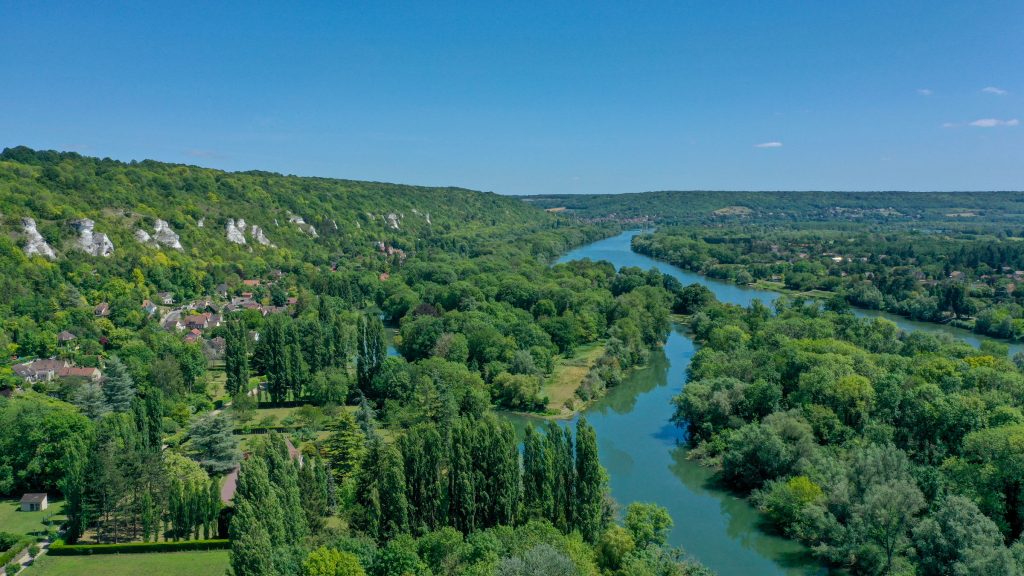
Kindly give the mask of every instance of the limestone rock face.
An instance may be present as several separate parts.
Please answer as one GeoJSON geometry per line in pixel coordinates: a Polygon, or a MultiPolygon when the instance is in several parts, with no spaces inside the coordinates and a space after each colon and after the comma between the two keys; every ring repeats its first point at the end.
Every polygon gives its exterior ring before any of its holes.
{"type": "Polygon", "coordinates": [[[114,246],[112,242],[106,234],[95,232],[95,223],[91,219],[87,219],[76,220],[72,224],[79,233],[78,247],[87,253],[99,257],[107,257],[111,256],[114,250],[114,246]]]}
{"type": "Polygon", "coordinates": [[[246,226],[244,219],[239,219],[237,222],[233,219],[229,219],[226,225],[226,232],[228,241],[242,245],[246,244],[244,233],[246,226]]]}
{"type": "Polygon", "coordinates": [[[250,234],[253,239],[260,244],[266,246],[271,246],[272,244],[266,236],[262,228],[256,225],[252,225],[250,230],[250,234]]]}
{"type": "Polygon", "coordinates": [[[167,222],[157,218],[154,229],[153,239],[160,244],[175,249],[180,250],[184,249],[181,244],[179,235],[172,230],[167,222]]]}
{"type": "Polygon", "coordinates": [[[386,217],[387,222],[389,227],[398,231],[399,227],[399,219],[397,214],[393,213],[389,213],[386,217]]]}
{"type": "Polygon", "coordinates": [[[137,241],[144,244],[148,244],[152,241],[152,237],[149,233],[142,229],[137,229],[134,234],[137,241]]]}
{"type": "Polygon", "coordinates": [[[27,240],[23,250],[27,256],[32,256],[39,255],[51,260],[56,260],[56,254],[52,248],[46,241],[38,231],[34,219],[30,218],[22,218],[23,231],[27,240]]]}

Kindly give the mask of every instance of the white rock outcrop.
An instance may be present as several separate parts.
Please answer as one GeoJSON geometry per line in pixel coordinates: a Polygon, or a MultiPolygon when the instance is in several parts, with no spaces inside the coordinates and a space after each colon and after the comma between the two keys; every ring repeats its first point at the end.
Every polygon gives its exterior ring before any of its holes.
{"type": "Polygon", "coordinates": [[[27,256],[32,256],[39,255],[51,260],[55,260],[56,256],[55,252],[38,231],[35,222],[32,218],[22,218],[23,231],[26,236],[26,243],[23,249],[27,256]]]}
{"type": "Polygon", "coordinates": [[[78,247],[87,253],[99,257],[107,257],[111,256],[114,250],[114,246],[112,242],[106,234],[95,232],[95,222],[87,218],[74,221],[72,224],[79,233],[78,247]]]}
{"type": "Polygon", "coordinates": [[[389,227],[396,230],[400,229],[399,224],[399,218],[397,214],[393,213],[389,213],[386,217],[387,222],[389,227]]]}
{"type": "Polygon", "coordinates": [[[137,241],[144,244],[150,244],[152,240],[151,234],[142,229],[136,229],[134,235],[137,241]]]}
{"type": "Polygon", "coordinates": [[[179,235],[172,230],[167,222],[157,218],[154,228],[153,238],[158,243],[171,248],[179,250],[184,249],[181,244],[179,235]]]}
{"type": "Polygon", "coordinates": [[[197,223],[197,226],[200,228],[204,228],[205,226],[205,216],[204,218],[200,218],[197,223]]]}
{"type": "Polygon", "coordinates": [[[250,230],[250,234],[253,239],[260,244],[266,246],[273,246],[269,240],[266,236],[262,228],[256,225],[252,225],[250,230]]]}
{"type": "Polygon", "coordinates": [[[226,233],[228,241],[242,245],[246,244],[244,233],[246,226],[244,219],[238,219],[237,222],[233,219],[228,219],[226,226],[226,233]]]}

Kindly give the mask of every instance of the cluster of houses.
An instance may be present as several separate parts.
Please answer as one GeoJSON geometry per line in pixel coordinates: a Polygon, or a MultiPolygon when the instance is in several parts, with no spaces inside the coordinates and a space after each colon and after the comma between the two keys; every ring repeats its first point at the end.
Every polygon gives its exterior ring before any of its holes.
{"type": "Polygon", "coordinates": [[[12,369],[15,375],[23,379],[27,382],[47,382],[57,379],[77,379],[88,381],[97,382],[102,379],[102,373],[99,368],[89,367],[80,367],[67,360],[54,358],[39,359],[14,365],[12,369]]]}
{"type": "MultiPolygon", "coordinates": [[[[284,313],[298,302],[293,296],[288,298],[285,306],[266,305],[258,301],[252,291],[244,291],[228,300],[228,288],[224,283],[215,288],[219,299],[209,298],[199,299],[172,310],[162,319],[162,326],[165,330],[184,333],[183,339],[188,343],[202,342],[204,332],[222,325],[225,315],[237,311],[254,310],[265,316],[277,313],[284,313]]],[[[248,289],[258,289],[262,282],[257,279],[243,280],[243,286],[248,289]]],[[[221,346],[223,338],[210,339],[210,344],[215,348],[221,346]]]]}

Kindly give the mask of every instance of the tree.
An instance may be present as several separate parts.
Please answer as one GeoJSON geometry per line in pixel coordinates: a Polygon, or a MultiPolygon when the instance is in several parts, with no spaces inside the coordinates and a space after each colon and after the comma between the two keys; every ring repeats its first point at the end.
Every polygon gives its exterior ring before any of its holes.
{"type": "Polygon", "coordinates": [[[210,474],[223,474],[233,469],[238,463],[241,457],[237,439],[233,434],[231,423],[227,416],[222,413],[205,415],[194,422],[190,428],[189,434],[193,452],[200,463],[210,474]]]}
{"type": "Polygon", "coordinates": [[[230,524],[229,534],[231,539],[230,562],[234,576],[279,576],[274,566],[272,542],[270,535],[254,503],[243,500],[235,502],[235,511],[230,524]]]}
{"type": "Polygon", "coordinates": [[[104,415],[110,411],[110,407],[107,403],[106,397],[100,385],[95,382],[88,382],[81,385],[75,392],[72,400],[74,404],[80,408],[83,414],[93,420],[98,420],[104,415]]]}
{"type": "Polygon", "coordinates": [[[909,545],[909,531],[913,528],[917,514],[924,505],[924,498],[920,491],[911,481],[891,481],[886,483],[872,485],[866,492],[862,503],[855,508],[856,525],[865,538],[880,549],[884,558],[881,573],[887,575],[892,573],[895,559],[903,554],[909,545]]]}
{"type": "Polygon", "coordinates": [[[240,392],[249,392],[249,384],[248,330],[240,315],[232,315],[228,321],[225,336],[225,367],[226,379],[225,388],[229,395],[234,396],[240,392]]]}
{"type": "Polygon", "coordinates": [[[353,554],[322,546],[311,551],[303,564],[303,572],[305,576],[365,576],[366,574],[357,557],[353,554]]]}
{"type": "Polygon", "coordinates": [[[973,502],[963,496],[948,496],[939,503],[935,510],[919,523],[913,531],[913,542],[920,558],[919,573],[923,576],[941,576],[979,573],[971,569],[970,564],[983,557],[988,558],[1006,553],[1002,535],[994,522],[983,514],[973,502]]]}
{"type": "Polygon", "coordinates": [[[625,518],[625,526],[630,532],[638,548],[645,548],[651,545],[662,547],[666,542],[668,531],[673,527],[673,521],[667,510],[659,505],[647,503],[632,503],[628,506],[625,518]]]}
{"type": "Polygon", "coordinates": [[[574,522],[576,527],[588,542],[595,543],[602,530],[602,515],[605,492],[605,473],[599,462],[597,446],[596,433],[583,416],[579,418],[576,428],[576,457],[575,462],[576,478],[574,522]]]}
{"type": "Polygon", "coordinates": [[[369,390],[373,380],[380,368],[386,357],[386,345],[384,335],[384,326],[376,315],[365,314],[360,318],[357,335],[357,383],[360,389],[365,393],[369,390]]]}
{"type": "Polygon", "coordinates": [[[396,448],[387,444],[377,435],[370,439],[368,451],[356,482],[356,500],[360,507],[354,520],[357,527],[380,542],[408,530],[408,503],[406,495],[406,484],[401,456],[396,448]]]}
{"type": "Polygon", "coordinates": [[[298,485],[303,511],[305,515],[307,525],[312,533],[317,534],[325,527],[324,519],[329,513],[331,508],[329,504],[330,495],[325,476],[320,473],[321,464],[318,459],[311,457],[306,457],[298,472],[298,485]]]}
{"type": "Polygon", "coordinates": [[[124,366],[117,357],[112,357],[107,363],[103,390],[107,404],[111,410],[118,412],[126,412],[130,410],[135,396],[134,382],[124,366]]]}
{"type": "Polygon", "coordinates": [[[367,438],[351,412],[342,410],[328,428],[331,432],[324,444],[324,454],[331,464],[331,469],[338,484],[342,484],[355,477],[363,461],[366,451],[366,444],[367,438]]]}
{"type": "Polygon", "coordinates": [[[553,455],[548,449],[544,438],[534,430],[533,426],[526,427],[523,449],[523,483],[524,487],[523,504],[524,511],[529,518],[552,518],[554,509],[554,498],[555,470],[552,460],[553,455]]]}

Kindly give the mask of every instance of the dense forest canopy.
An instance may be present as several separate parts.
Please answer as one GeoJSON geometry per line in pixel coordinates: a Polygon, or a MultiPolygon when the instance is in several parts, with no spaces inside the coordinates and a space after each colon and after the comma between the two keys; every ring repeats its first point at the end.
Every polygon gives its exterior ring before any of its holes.
{"type": "Polygon", "coordinates": [[[0,496],[40,490],[60,499],[66,519],[55,554],[89,553],[120,545],[157,550],[202,550],[229,540],[235,576],[338,574],[596,574],[612,571],[682,575],[706,572],[664,541],[671,520],[659,507],[632,502],[620,518],[597,455],[594,431],[581,419],[574,433],[553,424],[528,435],[524,450],[511,426],[495,409],[569,415],[616,383],[666,337],[670,312],[686,307],[690,290],[660,273],[586,261],[552,266],[552,258],[572,247],[614,233],[618,226],[583,224],[498,195],[470,191],[214,170],[149,161],[128,163],[13,147],[0,154],[0,341],[6,353],[0,369],[0,420],[6,433],[0,441],[0,496]],[[592,367],[553,404],[554,369],[585,346],[598,352],[592,367]]]}

